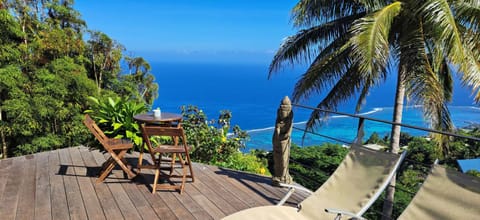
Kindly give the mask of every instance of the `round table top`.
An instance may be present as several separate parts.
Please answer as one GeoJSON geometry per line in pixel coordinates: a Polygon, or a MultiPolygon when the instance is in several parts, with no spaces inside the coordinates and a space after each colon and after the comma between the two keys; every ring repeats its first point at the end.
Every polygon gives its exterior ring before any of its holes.
{"type": "Polygon", "coordinates": [[[178,122],[182,120],[182,115],[180,114],[165,112],[161,112],[161,117],[155,117],[154,118],[153,113],[146,113],[135,115],[134,118],[137,121],[147,123],[169,122],[178,122]]]}

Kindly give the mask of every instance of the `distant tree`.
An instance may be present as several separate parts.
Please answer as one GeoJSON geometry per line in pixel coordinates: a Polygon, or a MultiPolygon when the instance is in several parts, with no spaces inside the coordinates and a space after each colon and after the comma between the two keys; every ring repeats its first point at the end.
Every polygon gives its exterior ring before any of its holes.
{"type": "Polygon", "coordinates": [[[122,53],[125,49],[122,45],[116,42],[104,33],[97,31],[89,31],[90,38],[87,42],[86,56],[90,62],[86,64],[88,69],[89,69],[90,77],[96,81],[98,92],[99,92],[104,88],[110,85],[114,81],[118,79],[120,71],[120,61],[122,57],[122,53]]]}
{"type": "Polygon", "coordinates": [[[377,132],[373,132],[371,136],[369,138],[365,143],[368,144],[374,144],[385,145],[386,147],[387,143],[383,140],[385,139],[380,138],[379,134],[377,132]]]}
{"type": "Polygon", "coordinates": [[[50,22],[55,26],[59,26],[62,29],[73,29],[77,33],[81,33],[86,26],[86,22],[81,19],[80,13],[73,8],[74,2],[73,0],[50,0],[50,2],[45,4],[46,8],[48,11],[48,17],[45,21],[50,22]]]}
{"type": "Polygon", "coordinates": [[[137,88],[140,95],[141,99],[145,101],[146,103],[151,105],[158,95],[157,90],[158,92],[158,84],[154,83],[155,78],[150,72],[151,68],[150,64],[142,57],[126,57],[125,60],[127,61],[130,72],[130,77],[125,78],[132,80],[137,84],[137,88]]]}
{"type": "Polygon", "coordinates": [[[20,63],[21,55],[21,51],[19,50],[19,46],[22,42],[22,38],[23,34],[19,24],[15,21],[14,17],[10,15],[3,2],[0,11],[0,128],[1,152],[1,156],[5,159],[8,155],[7,137],[11,135],[11,123],[6,118],[6,114],[4,110],[5,101],[11,98],[11,93],[21,81],[17,78],[21,76],[21,72],[17,65],[20,63]]]}

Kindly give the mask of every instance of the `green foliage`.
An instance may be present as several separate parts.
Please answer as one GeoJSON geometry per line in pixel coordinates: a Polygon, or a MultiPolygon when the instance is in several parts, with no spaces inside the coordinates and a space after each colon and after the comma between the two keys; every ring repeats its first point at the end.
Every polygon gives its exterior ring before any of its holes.
{"type": "Polygon", "coordinates": [[[64,141],[62,137],[52,134],[48,134],[45,136],[37,137],[33,138],[33,139],[31,143],[26,143],[17,147],[17,149],[15,153],[15,155],[20,156],[20,155],[31,154],[42,151],[52,150],[54,149],[61,148],[65,141],[64,141]]]}
{"type": "Polygon", "coordinates": [[[480,172],[476,170],[468,170],[466,173],[466,174],[478,177],[480,177],[480,172]]]}
{"type": "Polygon", "coordinates": [[[84,112],[91,114],[92,117],[102,129],[107,136],[114,138],[123,138],[130,139],[137,147],[141,147],[142,139],[139,126],[132,116],[145,112],[148,110],[144,103],[139,103],[135,101],[128,100],[125,98],[113,98],[109,97],[104,99],[98,99],[94,97],[89,97],[93,104],[91,109],[84,112]]]}
{"type": "Polygon", "coordinates": [[[261,159],[253,152],[246,154],[239,152],[235,152],[223,161],[216,161],[212,163],[214,165],[227,168],[244,171],[266,175],[270,176],[271,175],[267,168],[267,161],[265,158],[261,159]]]}
{"type": "MultiPolygon", "coordinates": [[[[18,155],[82,144],[90,137],[86,128],[82,123],[84,111],[89,107],[87,97],[95,95],[106,97],[118,95],[141,100],[142,95],[138,89],[136,83],[123,76],[120,64],[125,57],[122,53],[126,48],[101,32],[86,30],[86,22],[82,20],[79,12],[75,10],[71,0],[59,1],[5,1],[0,10],[0,124],[1,156],[18,155]]],[[[120,121],[121,126],[117,125],[112,130],[112,135],[129,137],[138,141],[138,136],[129,131],[134,130],[128,121],[120,121]]],[[[157,87],[151,86],[148,94],[152,97],[157,93],[157,87]]],[[[149,85],[156,85],[153,78],[147,76],[149,85]]]]}
{"type": "Polygon", "coordinates": [[[348,152],[348,149],[336,144],[326,143],[320,146],[300,147],[293,144],[290,153],[291,160],[290,167],[290,172],[295,182],[296,182],[310,189],[316,189],[324,183],[335,170],[348,152]]]}
{"type": "Polygon", "coordinates": [[[403,163],[403,166],[408,166],[412,169],[429,169],[425,168],[424,164],[433,164],[435,160],[441,158],[441,152],[438,151],[437,145],[434,141],[430,141],[422,137],[414,137],[408,144],[407,159],[414,162],[409,162],[408,160],[403,163]]]}
{"type": "Polygon", "coordinates": [[[223,162],[227,160],[232,155],[245,147],[245,142],[248,138],[248,134],[246,132],[241,130],[239,126],[234,126],[231,134],[227,133],[230,131],[230,125],[231,113],[227,111],[222,111],[219,117],[219,120],[214,120],[208,121],[206,114],[195,106],[182,106],[182,113],[184,118],[183,122],[183,126],[186,132],[187,138],[193,147],[191,154],[194,159],[200,162],[210,163],[223,162]]]}
{"type": "Polygon", "coordinates": [[[240,170],[269,175],[267,168],[267,160],[264,158],[257,157],[256,152],[252,152],[248,154],[244,154],[239,151],[245,147],[245,143],[249,138],[248,134],[236,125],[230,130],[231,111],[221,111],[218,120],[208,120],[207,116],[202,110],[195,106],[182,106],[182,114],[184,119],[182,125],[185,130],[189,143],[193,148],[191,152],[191,158],[196,161],[225,167],[240,170]]]}
{"type": "MultiPolygon", "coordinates": [[[[453,140],[448,142],[447,145],[448,149],[448,153],[445,158],[446,162],[454,167],[457,159],[469,159],[476,158],[480,157],[480,142],[472,140],[460,138],[456,138],[453,140]]],[[[480,129],[476,128],[472,130],[459,130],[458,133],[465,136],[472,136],[478,138],[480,137],[480,129]]]]}
{"type": "Polygon", "coordinates": [[[388,142],[384,139],[380,138],[379,134],[377,132],[373,132],[371,136],[369,138],[365,143],[366,144],[376,144],[384,146],[388,145],[388,142]]]}

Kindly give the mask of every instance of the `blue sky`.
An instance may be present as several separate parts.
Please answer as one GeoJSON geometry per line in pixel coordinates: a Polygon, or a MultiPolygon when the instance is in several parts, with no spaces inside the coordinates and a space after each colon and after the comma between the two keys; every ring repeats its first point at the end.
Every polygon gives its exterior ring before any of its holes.
{"type": "Polygon", "coordinates": [[[89,29],[102,31],[125,46],[134,56],[142,56],[151,61],[210,61],[214,60],[223,61],[269,62],[278,48],[283,38],[295,33],[290,20],[290,11],[297,1],[293,0],[264,1],[258,0],[224,0],[220,1],[208,0],[162,0],[156,1],[150,0],[122,1],[107,0],[95,1],[83,1],[77,0],[74,7],[82,14],[82,18],[86,21],[89,29]]]}

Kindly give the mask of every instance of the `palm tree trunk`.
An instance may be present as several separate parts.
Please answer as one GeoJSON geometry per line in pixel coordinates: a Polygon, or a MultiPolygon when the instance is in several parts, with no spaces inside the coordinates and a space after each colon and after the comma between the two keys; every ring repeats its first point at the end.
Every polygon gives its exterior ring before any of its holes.
{"type": "MultiPolygon", "coordinates": [[[[400,63],[398,74],[396,92],[394,109],[393,116],[393,123],[401,123],[402,121],[403,107],[405,95],[405,83],[404,79],[405,77],[405,73],[400,63]]],[[[386,192],[385,199],[383,206],[383,211],[382,220],[387,220],[392,219],[394,195],[395,193],[396,178],[394,175],[390,183],[390,186],[386,188],[386,192]]],[[[390,149],[392,153],[398,153],[400,148],[400,140],[401,126],[397,125],[392,125],[391,138],[391,144],[390,149]]]]}

